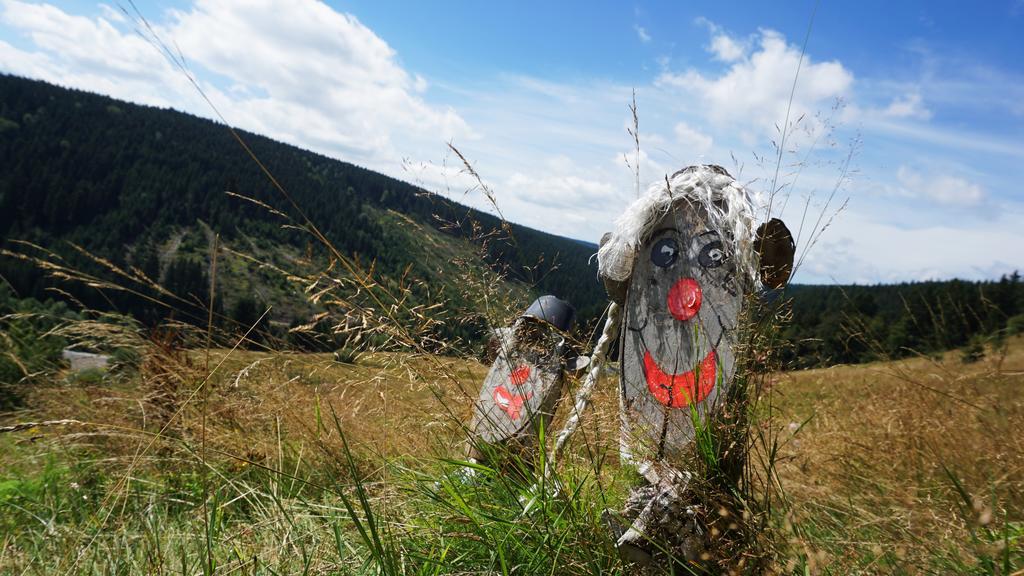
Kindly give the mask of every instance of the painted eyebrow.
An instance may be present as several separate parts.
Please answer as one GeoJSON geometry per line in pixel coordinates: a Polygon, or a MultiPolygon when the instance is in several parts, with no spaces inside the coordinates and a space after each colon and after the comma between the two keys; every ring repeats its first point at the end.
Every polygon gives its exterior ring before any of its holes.
{"type": "MultiPolygon", "coordinates": [[[[677,235],[682,235],[678,229],[671,227],[664,227],[656,230],[650,234],[650,238],[654,238],[659,236],[667,232],[673,232],[677,235]]],[[[721,236],[719,232],[715,230],[709,230],[704,232],[703,232],[694,237],[694,239],[698,239],[710,235],[721,236]]]]}
{"type": "Polygon", "coordinates": [[[650,234],[650,239],[661,235],[667,232],[673,232],[680,236],[680,231],[672,227],[659,228],[661,229],[656,230],[650,234]]]}

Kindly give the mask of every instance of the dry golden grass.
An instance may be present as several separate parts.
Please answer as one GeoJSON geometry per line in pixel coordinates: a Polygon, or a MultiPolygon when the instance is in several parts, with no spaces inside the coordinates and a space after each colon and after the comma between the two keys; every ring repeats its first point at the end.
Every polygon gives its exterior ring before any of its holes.
{"type": "MultiPolygon", "coordinates": [[[[27,400],[29,409],[17,415],[21,421],[71,419],[115,429],[163,432],[169,438],[198,442],[203,433],[203,415],[205,411],[205,438],[210,460],[238,458],[256,460],[275,457],[282,438],[315,460],[314,443],[340,446],[332,421],[335,414],[353,451],[369,459],[459,455],[464,437],[459,424],[468,420],[472,401],[488,368],[472,360],[393,353],[364,353],[355,365],[334,362],[331,354],[315,354],[214,350],[209,355],[161,350],[155,347],[147,353],[138,380],[71,384],[57,378],[52,386],[35,386],[27,400]]],[[[104,449],[134,453],[138,439],[129,439],[122,445],[101,433],[104,449]]]]}
{"type": "Polygon", "coordinates": [[[781,420],[794,428],[807,421],[799,432],[788,437],[778,468],[792,507],[792,517],[799,532],[793,537],[819,567],[829,566],[834,574],[859,566],[871,572],[942,572],[937,556],[953,560],[998,552],[998,542],[992,550],[977,550],[970,532],[1024,519],[1024,340],[1013,341],[1004,360],[990,359],[964,366],[955,352],[938,359],[919,358],[897,362],[835,367],[780,375],[774,387],[781,420]],[[972,500],[968,508],[950,475],[961,481],[972,500]]]}
{"type": "MultiPolygon", "coordinates": [[[[779,374],[772,381],[774,416],[767,425],[781,429],[782,449],[776,465],[789,503],[776,511],[792,565],[805,561],[813,573],[940,573],[973,567],[978,557],[1000,555],[1000,539],[971,537],[1024,520],[1024,339],[1016,338],[1004,358],[963,365],[955,352],[939,360],[925,358],[779,374]],[[961,483],[969,498],[965,503],[951,475],[961,483]]],[[[53,385],[35,387],[19,420],[75,419],[91,425],[35,433],[50,444],[49,452],[71,454],[69,448],[86,448],[99,458],[132,466],[136,475],[195,457],[227,471],[254,464],[278,470],[287,463],[315,468],[338,458],[341,442],[333,422],[335,414],[366,478],[380,479],[383,463],[464,455],[462,422],[466,422],[487,367],[473,360],[391,353],[367,353],[355,365],[335,363],[330,355],[217,350],[187,353],[149,347],[137,377],[93,383],[53,380],[53,385]],[[167,439],[148,446],[149,438],[162,429],[167,439]],[[192,456],[174,445],[188,446],[192,456]]],[[[597,476],[611,478],[617,467],[617,407],[612,374],[601,381],[590,413],[567,451],[567,465],[604,467],[597,476]]],[[[564,402],[554,426],[563,423],[569,404],[564,402]]],[[[0,465],[16,465],[13,455],[0,456],[0,465]]]]}

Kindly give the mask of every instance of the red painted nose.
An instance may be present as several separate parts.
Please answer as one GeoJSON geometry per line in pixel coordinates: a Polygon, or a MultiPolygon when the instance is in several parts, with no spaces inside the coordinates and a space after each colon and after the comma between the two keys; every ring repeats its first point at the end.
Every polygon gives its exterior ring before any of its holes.
{"type": "Polygon", "coordinates": [[[687,321],[696,315],[700,309],[702,298],[702,291],[697,281],[692,278],[683,278],[676,282],[669,291],[667,301],[668,308],[673,317],[680,321],[687,321]]]}

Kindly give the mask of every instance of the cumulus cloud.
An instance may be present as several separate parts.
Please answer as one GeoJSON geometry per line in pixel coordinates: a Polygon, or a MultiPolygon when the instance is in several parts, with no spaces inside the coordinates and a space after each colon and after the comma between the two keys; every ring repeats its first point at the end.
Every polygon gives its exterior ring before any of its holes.
{"type": "Polygon", "coordinates": [[[923,120],[928,120],[932,117],[932,112],[924,106],[920,93],[909,93],[893,100],[888,107],[883,110],[882,115],[897,118],[911,118],[923,120]]]}
{"type": "Polygon", "coordinates": [[[737,38],[729,35],[722,27],[703,17],[698,17],[695,22],[699,26],[706,28],[711,35],[710,43],[705,48],[712,55],[714,59],[724,62],[733,62],[742,59],[745,55],[749,47],[749,40],[737,38]]]}
{"type": "MultiPolygon", "coordinates": [[[[376,167],[393,164],[411,151],[422,154],[427,143],[436,145],[454,137],[473,138],[473,130],[451,107],[430,105],[422,98],[429,82],[403,69],[393,48],[356,18],[315,1],[255,0],[197,0],[184,10],[171,10],[153,24],[158,36],[181,53],[190,67],[207,80],[201,84],[230,123],[280,139],[376,167]]],[[[107,8],[95,17],[72,15],[56,7],[4,0],[2,22],[32,39],[35,50],[28,52],[0,44],[0,62],[5,70],[146,103],[169,106],[211,116],[185,77],[148,43],[107,8]]]]}
{"type": "Polygon", "coordinates": [[[175,73],[171,64],[140,36],[118,27],[120,23],[108,14],[93,18],[71,15],[54,6],[33,4],[11,0],[6,0],[1,3],[0,22],[22,33],[31,40],[34,50],[23,50],[5,42],[0,42],[0,66],[4,71],[45,80],[59,84],[98,92],[151,105],[168,106],[174,105],[195,112],[199,101],[185,77],[175,73]]]}
{"type": "Polygon", "coordinates": [[[713,41],[708,51],[717,58],[729,61],[730,65],[721,74],[705,73],[692,69],[679,73],[665,72],[656,80],[659,85],[695,96],[707,111],[709,118],[719,126],[737,126],[763,134],[775,132],[775,126],[783,124],[789,102],[793,79],[799,67],[800,73],[799,80],[792,104],[791,120],[804,115],[810,119],[818,111],[831,108],[835,100],[848,94],[854,81],[854,75],[838,61],[815,62],[806,54],[801,65],[801,52],[799,48],[789,44],[780,33],[770,30],[761,30],[751,53],[745,55],[739,48],[730,48],[740,42],[720,33],[715,36],[730,39],[731,44],[725,40],[713,41]]]}
{"type": "Polygon", "coordinates": [[[896,179],[905,195],[917,198],[925,198],[941,204],[954,206],[973,207],[981,205],[986,199],[986,193],[980,185],[970,182],[963,178],[946,174],[923,174],[905,166],[899,166],[896,175],[896,179]]]}
{"type": "Polygon", "coordinates": [[[726,62],[731,62],[742,59],[745,55],[746,49],[742,44],[735,39],[725,34],[716,34],[712,39],[708,50],[713,54],[716,59],[726,62]]]}
{"type": "Polygon", "coordinates": [[[453,109],[430,106],[417,95],[426,89],[426,81],[409,74],[398,62],[395,50],[352,15],[337,12],[318,2],[285,2],[281,0],[257,0],[240,7],[238,0],[222,1],[199,0],[188,12],[173,11],[167,33],[185,53],[211,71],[233,81],[257,87],[264,95],[235,102],[234,109],[270,133],[300,132],[311,136],[320,147],[387,158],[398,155],[391,135],[400,133],[402,139],[419,136],[442,141],[471,134],[466,124],[453,109]],[[288,19],[280,19],[280,13],[288,13],[288,19]]]}

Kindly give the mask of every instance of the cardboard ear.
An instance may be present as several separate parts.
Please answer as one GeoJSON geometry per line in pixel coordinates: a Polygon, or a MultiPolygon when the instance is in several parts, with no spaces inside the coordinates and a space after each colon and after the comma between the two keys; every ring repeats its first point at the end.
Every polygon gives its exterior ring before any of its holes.
{"type": "Polygon", "coordinates": [[[795,251],[795,243],[789,230],[780,219],[773,218],[758,227],[756,233],[755,248],[759,256],[760,262],[759,270],[762,282],[767,289],[778,289],[784,287],[792,274],[795,251]]]}
{"type": "MultiPolygon", "coordinates": [[[[628,284],[628,281],[617,281],[602,276],[601,278],[607,293],[610,299],[621,306],[625,301],[628,284]]],[[[603,246],[612,238],[612,233],[608,232],[603,235],[599,243],[599,247],[603,246]]]]}

